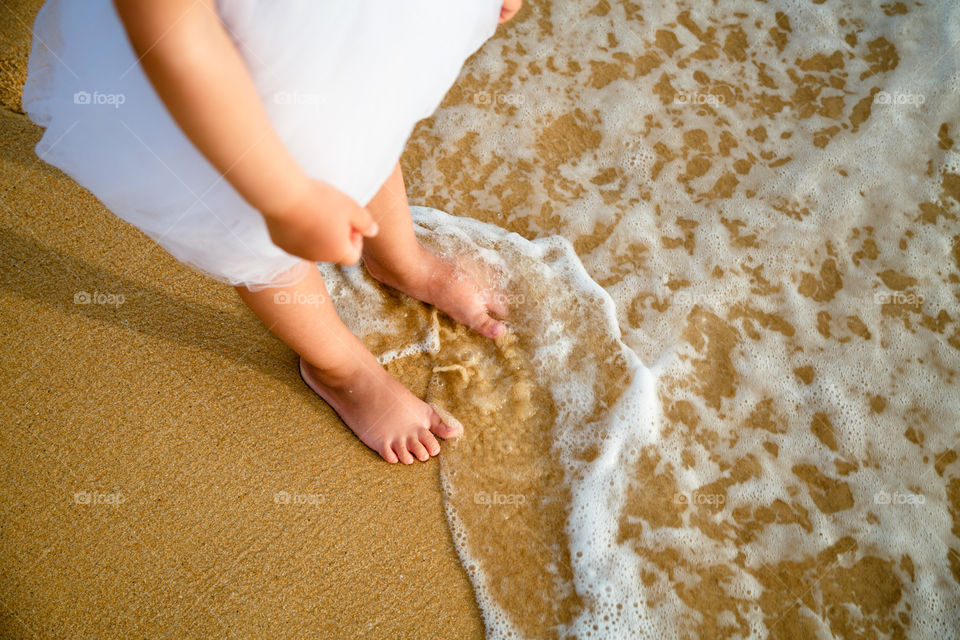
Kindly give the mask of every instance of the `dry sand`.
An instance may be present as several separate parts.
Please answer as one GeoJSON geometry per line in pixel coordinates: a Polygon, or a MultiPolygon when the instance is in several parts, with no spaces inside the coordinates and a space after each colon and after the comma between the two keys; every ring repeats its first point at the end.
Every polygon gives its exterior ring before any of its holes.
{"type": "Polygon", "coordinates": [[[230,289],[181,266],[137,230],[112,216],[97,200],[62,173],[38,160],[32,150],[42,131],[19,112],[19,93],[25,78],[32,20],[41,3],[34,0],[0,7],[0,134],[3,169],[0,173],[0,330],[2,334],[0,428],[0,638],[150,637],[207,638],[242,637],[381,637],[414,638],[482,637],[483,628],[467,577],[459,564],[443,514],[437,464],[392,467],[357,442],[332,411],[301,383],[294,354],[266,331],[230,289]],[[73,302],[80,291],[105,302],[110,294],[121,305],[73,302]]]}

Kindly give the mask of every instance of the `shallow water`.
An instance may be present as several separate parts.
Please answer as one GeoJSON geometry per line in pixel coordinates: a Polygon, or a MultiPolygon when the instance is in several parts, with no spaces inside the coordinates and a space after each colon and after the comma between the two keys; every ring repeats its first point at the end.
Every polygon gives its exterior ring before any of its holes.
{"type": "Polygon", "coordinates": [[[357,315],[356,329],[366,335],[416,335],[423,365],[435,368],[428,393],[465,422],[466,436],[442,454],[448,513],[492,637],[960,637],[960,395],[956,379],[960,358],[960,6],[952,2],[728,2],[651,5],[599,2],[534,3],[472,59],[435,117],[419,125],[403,159],[412,201],[497,225],[529,238],[566,237],[586,269],[582,274],[568,246],[554,240],[531,244],[479,227],[424,218],[424,239],[451,253],[468,254],[470,244],[494,248],[513,311],[510,338],[489,345],[420,307],[395,327],[373,313],[357,315]]]}

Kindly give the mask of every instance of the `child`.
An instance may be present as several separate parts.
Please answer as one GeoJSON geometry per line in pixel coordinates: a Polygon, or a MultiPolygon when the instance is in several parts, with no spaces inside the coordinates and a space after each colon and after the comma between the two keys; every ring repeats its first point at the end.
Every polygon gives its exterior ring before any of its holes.
{"type": "Polygon", "coordinates": [[[360,439],[390,463],[424,461],[440,452],[437,439],[460,435],[432,409],[390,376],[336,316],[315,260],[351,265],[362,259],[373,278],[437,307],[490,339],[503,334],[506,310],[493,294],[420,245],[415,237],[398,158],[415,122],[431,113],[454,80],[465,59],[520,8],[520,0],[460,0],[448,3],[419,0],[284,0],[48,0],[36,20],[24,105],[32,120],[48,128],[36,152],[96,194],[114,213],[139,227],[181,261],[230,284],[271,331],[299,354],[302,378],[333,408],[360,439]],[[319,306],[283,303],[303,299],[324,301],[319,306]]]}

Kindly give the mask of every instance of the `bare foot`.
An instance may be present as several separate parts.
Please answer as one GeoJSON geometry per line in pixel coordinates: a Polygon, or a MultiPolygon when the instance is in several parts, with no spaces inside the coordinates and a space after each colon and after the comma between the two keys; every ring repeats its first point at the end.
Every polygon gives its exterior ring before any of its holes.
{"type": "Polygon", "coordinates": [[[479,273],[472,273],[448,259],[442,258],[418,244],[419,254],[408,262],[406,268],[388,267],[369,255],[364,254],[364,264],[371,275],[377,280],[414,298],[433,305],[454,319],[486,337],[494,339],[503,334],[506,329],[505,325],[495,318],[505,318],[509,312],[504,296],[496,291],[491,284],[483,283],[479,273]]]}
{"type": "Polygon", "coordinates": [[[419,399],[383,369],[373,356],[360,344],[361,353],[356,353],[359,364],[353,373],[334,377],[314,367],[301,358],[300,373],[307,385],[329,404],[362,442],[382,456],[386,462],[412,464],[415,457],[424,462],[441,451],[435,435],[445,439],[459,436],[462,428],[446,424],[432,407],[419,399]]]}

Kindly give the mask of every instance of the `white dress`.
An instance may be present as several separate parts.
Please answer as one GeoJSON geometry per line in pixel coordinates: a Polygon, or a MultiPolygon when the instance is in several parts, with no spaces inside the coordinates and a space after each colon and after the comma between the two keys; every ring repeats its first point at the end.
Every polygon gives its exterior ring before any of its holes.
{"type": "MultiPolygon", "coordinates": [[[[115,214],[138,227],[180,260],[226,283],[251,285],[280,284],[299,259],[272,244],[262,218],[194,147],[167,112],[139,65],[111,0],[48,0],[37,16],[23,105],[32,120],[47,129],[35,149],[39,157],[64,171],[99,198],[115,214]]],[[[502,0],[217,0],[218,13],[242,55],[277,133],[309,177],[328,182],[365,206],[389,176],[416,122],[434,112],[465,61],[495,30],[502,0]]]]}

